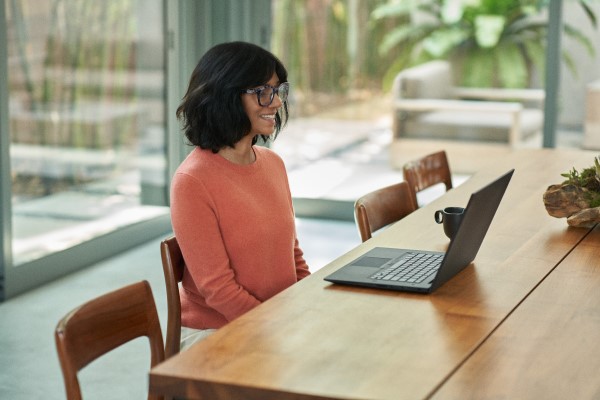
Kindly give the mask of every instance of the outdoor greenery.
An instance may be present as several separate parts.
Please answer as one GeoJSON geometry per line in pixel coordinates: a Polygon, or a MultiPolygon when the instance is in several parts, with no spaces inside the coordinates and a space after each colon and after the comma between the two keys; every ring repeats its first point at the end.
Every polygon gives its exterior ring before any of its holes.
{"type": "Polygon", "coordinates": [[[402,18],[390,18],[377,24],[372,23],[371,14],[375,8],[383,4],[385,0],[278,0],[273,2],[273,33],[271,49],[282,59],[289,71],[296,103],[293,111],[301,115],[308,115],[337,105],[341,102],[359,100],[367,96],[379,95],[382,91],[381,78],[393,60],[393,54],[380,54],[374,44],[382,41],[386,33],[401,22],[402,18]]]}
{"type": "Polygon", "coordinates": [[[133,0],[116,0],[97,2],[70,0],[56,0],[44,2],[35,2],[31,0],[12,0],[7,6],[9,33],[14,39],[9,47],[9,59],[18,61],[19,68],[11,72],[11,96],[20,103],[19,107],[30,114],[32,122],[20,123],[11,128],[12,142],[56,146],[81,147],[101,147],[102,138],[90,140],[89,129],[82,123],[71,122],[76,118],[56,118],[57,114],[74,113],[84,103],[105,104],[112,102],[128,103],[135,99],[135,94],[127,84],[124,74],[135,69],[135,53],[133,15],[135,9],[133,0]]]}
{"type": "MultiPolygon", "coordinates": [[[[386,73],[387,85],[401,69],[433,59],[450,59],[458,76],[462,79],[461,85],[485,87],[529,87],[534,75],[543,76],[544,70],[546,36],[548,28],[547,10],[551,0],[389,0],[372,11],[373,22],[379,23],[391,18],[407,18],[410,22],[398,26],[386,34],[379,47],[380,54],[395,54],[395,60],[386,73]]],[[[593,56],[594,52],[591,38],[585,36],[578,27],[564,24],[564,33],[578,42],[593,56]]],[[[597,19],[589,4],[592,0],[575,0],[583,9],[589,23],[597,30],[597,19]]],[[[563,49],[563,58],[573,73],[577,72],[568,49],[563,49]]]]}
{"type": "MultiPolygon", "coordinates": [[[[273,36],[272,49],[288,67],[297,103],[293,110],[301,115],[309,115],[343,103],[380,95],[389,89],[394,78],[402,69],[434,59],[449,59],[461,85],[476,87],[511,87],[518,88],[535,86],[544,75],[549,0],[278,0],[273,2],[273,36]]],[[[582,31],[592,29],[597,30],[597,19],[591,4],[599,0],[565,0],[565,6],[579,6],[586,17],[576,26],[563,24],[563,33],[577,42],[594,58],[594,38],[586,36],[582,31]]],[[[576,77],[577,69],[569,49],[563,48],[563,60],[576,77]]]]}
{"type": "Polygon", "coordinates": [[[50,27],[46,43],[45,74],[40,98],[42,102],[67,101],[73,104],[82,99],[91,98],[95,101],[118,100],[128,100],[132,98],[132,92],[119,87],[111,80],[110,73],[118,71],[124,71],[134,68],[133,45],[135,28],[133,24],[134,2],[130,0],[106,1],[101,3],[69,0],[55,0],[52,4],[50,27]],[[80,77],[95,70],[100,73],[103,81],[94,86],[90,80],[81,79],[87,84],[77,82],[64,88],[48,75],[54,68],[61,69],[60,81],[68,81],[67,76],[76,74],[80,77]],[[77,18],[68,18],[67,15],[77,15],[77,18]]]}
{"type": "Polygon", "coordinates": [[[140,119],[133,111],[137,97],[130,79],[136,70],[135,21],[136,3],[132,0],[89,1],[71,0],[13,0],[6,2],[7,22],[9,75],[11,112],[10,119],[10,134],[12,147],[32,150],[12,165],[12,192],[15,198],[28,199],[61,192],[117,171],[118,165],[104,165],[105,154],[121,149],[133,151],[140,119]]]}

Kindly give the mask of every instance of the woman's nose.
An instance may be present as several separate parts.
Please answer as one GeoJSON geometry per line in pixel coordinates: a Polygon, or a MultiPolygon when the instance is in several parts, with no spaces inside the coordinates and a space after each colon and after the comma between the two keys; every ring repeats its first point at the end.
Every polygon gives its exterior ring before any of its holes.
{"type": "Polygon", "coordinates": [[[274,96],[273,100],[271,104],[271,107],[278,108],[280,108],[283,104],[279,96],[279,93],[276,93],[274,96]]]}

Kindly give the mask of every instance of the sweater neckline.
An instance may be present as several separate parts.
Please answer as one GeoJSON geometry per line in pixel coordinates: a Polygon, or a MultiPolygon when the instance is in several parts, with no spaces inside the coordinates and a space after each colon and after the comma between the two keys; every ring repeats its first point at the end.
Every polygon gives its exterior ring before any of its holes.
{"type": "Polygon", "coordinates": [[[230,161],[226,159],[219,154],[215,153],[208,149],[203,149],[197,148],[196,150],[204,153],[209,159],[220,167],[228,170],[232,170],[238,173],[247,174],[251,174],[260,168],[262,161],[262,152],[255,146],[253,146],[253,150],[255,154],[255,161],[250,164],[238,164],[230,161]]]}

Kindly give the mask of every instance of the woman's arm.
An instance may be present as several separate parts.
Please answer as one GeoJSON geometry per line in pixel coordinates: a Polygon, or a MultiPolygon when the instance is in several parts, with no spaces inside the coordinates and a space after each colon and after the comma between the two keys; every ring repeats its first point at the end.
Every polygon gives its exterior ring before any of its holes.
{"type": "Polygon", "coordinates": [[[296,237],[294,248],[294,255],[296,270],[297,279],[298,281],[310,275],[310,272],[307,264],[303,256],[303,252],[299,246],[299,242],[296,237]]]}

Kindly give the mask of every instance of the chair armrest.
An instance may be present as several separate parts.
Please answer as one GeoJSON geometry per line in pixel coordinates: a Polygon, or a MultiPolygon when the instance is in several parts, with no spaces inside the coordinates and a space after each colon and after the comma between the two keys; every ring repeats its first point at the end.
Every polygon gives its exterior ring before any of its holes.
{"type": "Polygon", "coordinates": [[[543,102],[545,99],[545,91],[542,89],[518,89],[496,88],[479,88],[453,87],[453,94],[455,97],[469,99],[509,100],[516,101],[528,101],[543,102]]]}
{"type": "Polygon", "coordinates": [[[460,100],[432,99],[399,99],[394,101],[393,105],[396,110],[415,112],[444,111],[463,111],[474,112],[497,113],[505,113],[510,114],[512,118],[512,122],[509,133],[509,143],[512,147],[519,142],[520,136],[520,124],[521,112],[524,108],[522,104],[517,102],[478,101],[460,100]]]}

